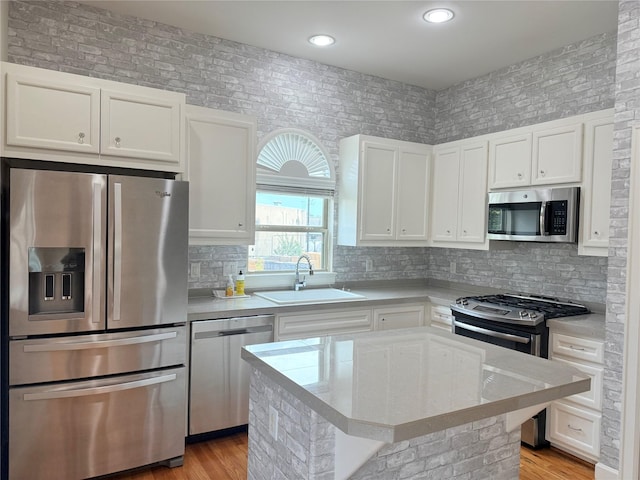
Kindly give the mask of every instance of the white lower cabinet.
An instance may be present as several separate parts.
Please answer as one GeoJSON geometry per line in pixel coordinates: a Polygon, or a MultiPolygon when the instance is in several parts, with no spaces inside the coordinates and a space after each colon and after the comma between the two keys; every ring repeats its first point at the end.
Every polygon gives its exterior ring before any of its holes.
{"type": "Polygon", "coordinates": [[[419,327],[425,325],[425,314],[426,308],[424,303],[404,303],[402,304],[391,304],[374,308],[360,308],[356,307],[340,308],[316,309],[313,313],[293,312],[276,315],[275,341],[288,340],[318,336],[364,332],[375,330],[387,330],[401,328],[419,327]]]}
{"type": "Polygon", "coordinates": [[[443,305],[433,305],[433,304],[429,306],[430,316],[430,326],[438,328],[449,331],[453,330],[452,329],[453,316],[452,316],[450,307],[443,305]]]}
{"type": "Polygon", "coordinates": [[[598,461],[600,449],[599,437],[602,413],[603,363],[604,342],[596,339],[579,337],[551,331],[550,337],[550,359],[569,364],[580,370],[591,378],[591,389],[587,392],[580,393],[552,403],[548,410],[547,421],[547,438],[553,445],[574,455],[594,463],[598,461]]]}
{"type": "Polygon", "coordinates": [[[601,414],[585,409],[581,409],[570,403],[558,401],[552,404],[549,410],[549,439],[554,445],[575,455],[591,461],[597,461],[600,449],[599,441],[601,414]]]}
{"type": "Polygon", "coordinates": [[[400,305],[389,307],[376,308],[373,310],[374,326],[374,330],[385,330],[401,328],[419,327],[424,325],[425,313],[425,308],[424,304],[419,304],[415,305],[400,305]]]}

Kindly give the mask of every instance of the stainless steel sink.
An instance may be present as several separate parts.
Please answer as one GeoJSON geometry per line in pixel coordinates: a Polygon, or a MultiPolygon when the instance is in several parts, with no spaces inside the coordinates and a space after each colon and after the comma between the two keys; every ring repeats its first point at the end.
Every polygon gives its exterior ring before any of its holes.
{"type": "Polygon", "coordinates": [[[339,302],[362,299],[366,298],[365,296],[347,291],[331,288],[319,288],[317,289],[306,289],[297,291],[291,290],[273,291],[255,292],[256,295],[278,304],[322,303],[339,302]]]}

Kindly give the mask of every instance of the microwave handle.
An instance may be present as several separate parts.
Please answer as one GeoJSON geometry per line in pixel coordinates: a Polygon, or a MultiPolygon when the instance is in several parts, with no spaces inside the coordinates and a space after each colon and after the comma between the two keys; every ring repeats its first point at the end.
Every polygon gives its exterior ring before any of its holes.
{"type": "Polygon", "coordinates": [[[548,236],[548,232],[546,229],[547,223],[548,225],[547,218],[547,206],[548,202],[541,202],[541,208],[539,218],[539,222],[540,234],[543,236],[548,236]]]}

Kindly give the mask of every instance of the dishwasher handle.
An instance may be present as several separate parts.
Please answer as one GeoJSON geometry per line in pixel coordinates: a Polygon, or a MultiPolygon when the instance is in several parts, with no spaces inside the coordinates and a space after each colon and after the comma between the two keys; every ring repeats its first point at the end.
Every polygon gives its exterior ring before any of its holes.
{"type": "Polygon", "coordinates": [[[253,334],[258,333],[269,332],[273,330],[273,325],[262,325],[262,326],[239,328],[240,329],[220,330],[204,331],[195,333],[193,337],[194,340],[206,339],[220,337],[239,335],[253,334]]]}

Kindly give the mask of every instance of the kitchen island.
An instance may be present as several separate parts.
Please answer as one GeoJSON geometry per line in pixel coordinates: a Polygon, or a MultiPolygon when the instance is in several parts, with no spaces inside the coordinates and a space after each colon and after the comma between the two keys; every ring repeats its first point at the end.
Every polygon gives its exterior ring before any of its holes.
{"type": "Polygon", "coordinates": [[[428,327],[305,339],[246,347],[241,355],[251,366],[248,479],[255,480],[275,478],[294,479],[486,478],[518,479],[519,468],[520,423],[553,401],[589,389],[590,379],[570,366],[530,356],[428,327]]]}

